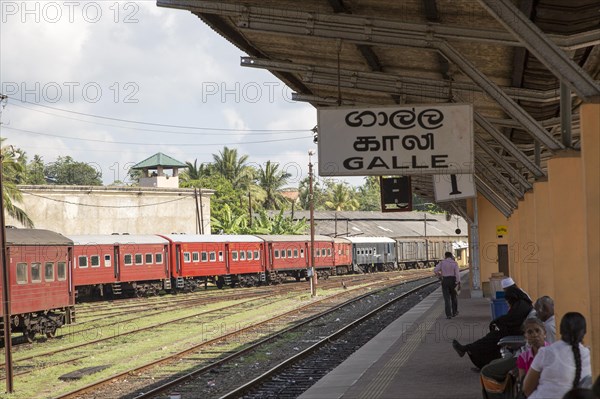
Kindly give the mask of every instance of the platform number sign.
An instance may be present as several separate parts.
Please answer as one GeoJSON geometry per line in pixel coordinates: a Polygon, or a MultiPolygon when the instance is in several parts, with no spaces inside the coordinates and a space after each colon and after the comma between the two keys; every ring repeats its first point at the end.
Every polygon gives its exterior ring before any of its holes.
{"type": "Polygon", "coordinates": [[[452,201],[458,199],[471,198],[476,196],[475,184],[472,174],[451,174],[447,175],[436,175],[433,177],[436,202],[452,201]]]}

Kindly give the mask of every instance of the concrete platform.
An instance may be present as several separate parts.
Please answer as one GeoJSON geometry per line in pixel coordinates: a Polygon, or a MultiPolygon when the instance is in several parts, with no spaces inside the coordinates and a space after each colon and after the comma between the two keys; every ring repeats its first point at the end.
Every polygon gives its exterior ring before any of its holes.
{"type": "MultiPolygon", "coordinates": [[[[472,370],[473,365],[467,356],[460,358],[452,348],[451,343],[454,338],[465,344],[477,339],[486,334],[491,317],[490,301],[485,298],[470,298],[469,290],[463,290],[459,298],[459,316],[449,320],[444,316],[444,304],[440,288],[428,296],[418,305],[403,315],[302,395],[300,399],[328,399],[332,398],[359,399],[435,398],[454,399],[473,399],[482,397],[479,379],[479,373],[472,370]]],[[[462,275],[463,286],[467,286],[466,275],[462,275]]]]}

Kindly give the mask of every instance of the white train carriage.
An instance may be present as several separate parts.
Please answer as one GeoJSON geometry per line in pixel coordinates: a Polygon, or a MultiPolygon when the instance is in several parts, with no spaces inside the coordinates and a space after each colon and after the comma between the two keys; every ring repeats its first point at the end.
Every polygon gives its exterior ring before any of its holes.
{"type": "Polygon", "coordinates": [[[387,271],[397,269],[396,248],[396,241],[390,238],[384,237],[343,237],[352,243],[352,269],[356,272],[362,272],[387,271]]]}

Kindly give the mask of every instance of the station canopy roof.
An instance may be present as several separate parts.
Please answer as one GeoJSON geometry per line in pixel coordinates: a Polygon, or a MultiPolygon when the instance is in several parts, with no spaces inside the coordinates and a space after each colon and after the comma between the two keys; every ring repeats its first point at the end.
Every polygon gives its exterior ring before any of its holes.
{"type": "MultiPolygon", "coordinates": [[[[583,102],[599,101],[600,95],[600,8],[598,0],[520,0],[310,0],[301,2],[289,0],[200,1],[194,0],[158,0],[158,6],[189,10],[247,55],[241,58],[241,66],[267,69],[295,91],[294,98],[321,107],[342,105],[371,106],[436,103],[471,103],[474,107],[475,182],[477,190],[508,218],[534,181],[546,178],[548,159],[562,149],[581,149],[578,109],[583,102]]],[[[432,202],[434,198],[432,175],[420,175],[412,180],[413,191],[432,202]]],[[[465,200],[439,204],[450,211],[465,216],[465,200]]]]}

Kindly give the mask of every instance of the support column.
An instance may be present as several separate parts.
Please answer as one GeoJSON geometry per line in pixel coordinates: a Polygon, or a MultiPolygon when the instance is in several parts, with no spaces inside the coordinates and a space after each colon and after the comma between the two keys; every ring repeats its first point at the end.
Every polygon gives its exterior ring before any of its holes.
{"type": "Polygon", "coordinates": [[[514,210],[509,220],[509,275],[516,281],[521,281],[521,265],[517,250],[520,237],[520,208],[514,210]]]}
{"type": "Polygon", "coordinates": [[[554,299],[554,249],[552,243],[552,232],[555,227],[555,221],[550,212],[549,185],[547,180],[534,183],[535,221],[535,226],[536,242],[538,251],[537,278],[537,297],[548,295],[554,299]]]}
{"type": "Polygon", "coordinates": [[[573,151],[564,151],[548,161],[548,176],[550,201],[550,213],[552,220],[552,241],[554,249],[554,269],[555,313],[558,323],[566,312],[576,311],[581,313],[590,321],[590,283],[589,279],[586,228],[588,215],[587,215],[583,179],[583,163],[579,152],[573,151]]]}
{"type": "Polygon", "coordinates": [[[599,207],[600,197],[600,103],[593,104],[589,103],[581,105],[580,118],[581,128],[583,175],[584,193],[584,207],[586,215],[585,223],[587,246],[588,268],[588,279],[590,298],[590,319],[588,319],[588,333],[585,339],[587,345],[591,345],[593,375],[597,376],[600,372],[600,243],[600,211],[599,207]]]}

